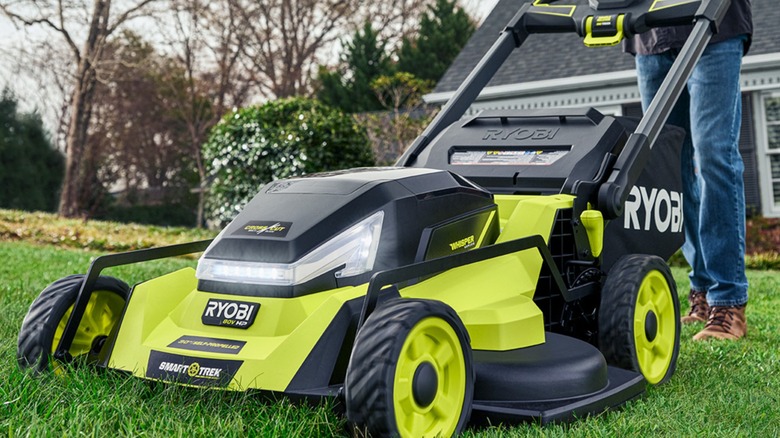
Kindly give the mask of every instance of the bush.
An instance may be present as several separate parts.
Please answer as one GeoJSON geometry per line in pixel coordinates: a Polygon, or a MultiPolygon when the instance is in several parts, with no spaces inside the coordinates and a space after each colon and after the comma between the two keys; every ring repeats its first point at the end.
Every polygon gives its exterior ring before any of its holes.
{"type": "Polygon", "coordinates": [[[780,249],[780,219],[774,218],[766,218],[758,216],[758,217],[749,218],[746,222],[746,253],[752,255],[756,254],[777,253],[780,249]]]}
{"type": "Polygon", "coordinates": [[[245,108],[227,114],[211,133],[209,139],[203,147],[203,155],[213,180],[209,190],[207,204],[207,215],[210,220],[222,223],[230,221],[258,191],[262,185],[274,180],[318,172],[373,165],[371,146],[365,130],[352,117],[316,101],[300,98],[292,98],[270,102],[261,106],[245,108]]]}

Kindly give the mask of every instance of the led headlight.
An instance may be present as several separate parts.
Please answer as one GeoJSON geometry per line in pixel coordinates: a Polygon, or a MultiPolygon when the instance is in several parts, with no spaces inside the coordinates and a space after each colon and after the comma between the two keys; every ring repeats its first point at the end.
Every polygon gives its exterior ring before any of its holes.
{"type": "Polygon", "coordinates": [[[264,285],[289,286],[301,284],[342,266],[334,275],[338,278],[355,276],[372,270],[375,261],[384,215],[384,211],[379,211],[321,245],[297,261],[289,264],[235,261],[212,259],[201,257],[198,264],[196,275],[199,280],[207,280],[225,282],[264,285]]]}

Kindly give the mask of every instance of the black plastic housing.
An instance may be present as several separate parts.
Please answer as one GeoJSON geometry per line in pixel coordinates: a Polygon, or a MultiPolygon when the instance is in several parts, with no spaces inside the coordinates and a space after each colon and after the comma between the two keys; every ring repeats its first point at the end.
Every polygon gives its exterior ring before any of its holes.
{"type": "Polygon", "coordinates": [[[264,186],[205,253],[203,257],[209,259],[287,264],[299,260],[320,245],[378,211],[384,211],[384,219],[375,263],[372,271],[358,276],[337,279],[334,272],[329,272],[309,282],[292,286],[271,286],[233,283],[204,280],[199,281],[199,290],[245,295],[286,297],[303,295],[342,286],[366,283],[373,272],[390,269],[435,257],[471,249],[487,227],[482,244],[491,244],[498,235],[498,222],[491,194],[463,178],[446,171],[426,169],[394,168],[356,169],[277,181],[264,186]],[[266,226],[280,223],[280,232],[252,232],[252,226],[266,226]],[[474,235],[473,245],[452,245],[465,239],[469,243],[474,235]]]}
{"type": "Polygon", "coordinates": [[[574,193],[574,182],[592,180],[598,172],[604,157],[608,154],[619,154],[627,138],[624,128],[614,117],[604,116],[595,109],[585,109],[546,111],[486,111],[464,121],[455,123],[446,129],[422,151],[413,165],[417,167],[444,169],[463,175],[494,193],[501,194],[541,194],[574,193]]]}

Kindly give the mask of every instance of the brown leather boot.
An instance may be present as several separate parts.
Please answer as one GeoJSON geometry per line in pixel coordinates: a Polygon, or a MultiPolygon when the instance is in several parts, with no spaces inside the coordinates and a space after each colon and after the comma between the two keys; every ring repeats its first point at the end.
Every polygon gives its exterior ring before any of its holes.
{"type": "Polygon", "coordinates": [[[746,305],[740,306],[729,306],[725,307],[717,306],[711,306],[709,316],[707,322],[703,330],[696,334],[693,338],[694,341],[713,339],[721,339],[736,340],[745,336],[747,332],[747,326],[745,313],[746,305]]]}
{"type": "Polygon", "coordinates": [[[706,292],[699,292],[691,290],[688,297],[688,300],[690,304],[690,309],[687,315],[681,318],[681,322],[684,324],[689,324],[708,321],[707,320],[710,310],[706,297],[706,292]]]}

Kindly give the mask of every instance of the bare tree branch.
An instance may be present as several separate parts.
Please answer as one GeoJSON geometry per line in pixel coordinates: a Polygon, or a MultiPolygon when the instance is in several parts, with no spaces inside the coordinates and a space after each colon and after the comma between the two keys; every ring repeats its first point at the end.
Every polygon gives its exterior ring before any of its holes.
{"type": "Polygon", "coordinates": [[[143,0],[134,6],[126,10],[115,19],[113,25],[107,27],[107,35],[109,35],[116,31],[117,28],[122,25],[126,22],[133,19],[143,15],[143,9],[148,5],[158,0],[143,0]]]}
{"type": "Polygon", "coordinates": [[[65,137],[66,168],[60,204],[60,213],[66,216],[78,216],[90,210],[90,198],[93,184],[95,164],[98,157],[89,141],[91,123],[94,107],[95,90],[98,84],[108,80],[100,70],[109,37],[126,21],[144,15],[146,6],[157,0],[141,0],[116,14],[113,21],[111,11],[115,1],[121,5],[127,3],[120,0],[92,0],[87,22],[79,22],[78,16],[88,2],[60,0],[53,1],[29,0],[8,1],[0,0],[0,11],[15,22],[30,26],[39,26],[50,29],[61,37],[70,50],[73,58],[69,64],[70,90],[66,95],[67,109],[67,133],[65,137]],[[73,34],[67,28],[71,26],[83,26],[87,34],[82,43],[77,43],[73,34]]]}
{"type": "Polygon", "coordinates": [[[20,23],[26,26],[44,25],[61,34],[65,40],[77,60],[80,60],[80,51],[71,37],[70,33],[65,28],[61,12],[59,15],[60,21],[59,25],[55,24],[48,16],[42,16],[31,18],[26,17],[10,10],[5,4],[0,3],[0,10],[12,21],[20,23]]]}

